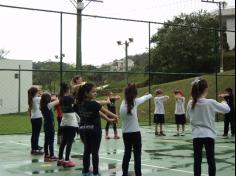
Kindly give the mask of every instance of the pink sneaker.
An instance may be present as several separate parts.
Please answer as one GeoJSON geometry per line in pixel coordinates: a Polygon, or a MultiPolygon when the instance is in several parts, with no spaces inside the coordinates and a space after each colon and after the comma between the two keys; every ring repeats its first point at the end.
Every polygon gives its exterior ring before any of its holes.
{"type": "Polygon", "coordinates": [[[50,156],[50,161],[58,161],[58,157],[54,156],[50,156]]]}
{"type": "Polygon", "coordinates": [[[62,159],[60,160],[57,161],[57,166],[64,166],[64,159],[62,159]]]}
{"type": "Polygon", "coordinates": [[[50,156],[49,155],[45,155],[44,158],[45,163],[46,162],[50,162],[50,156]]]}
{"type": "Polygon", "coordinates": [[[68,161],[64,161],[64,165],[62,166],[67,167],[75,167],[76,165],[76,163],[74,161],[70,160],[68,161]]]}

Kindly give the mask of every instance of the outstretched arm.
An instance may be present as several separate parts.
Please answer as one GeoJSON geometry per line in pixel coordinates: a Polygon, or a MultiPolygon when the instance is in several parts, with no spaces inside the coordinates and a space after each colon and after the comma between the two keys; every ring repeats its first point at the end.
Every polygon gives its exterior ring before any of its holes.
{"type": "Polygon", "coordinates": [[[103,119],[107,120],[108,119],[106,118],[111,119],[107,117],[109,116],[110,118],[111,116],[112,122],[117,122],[119,118],[116,114],[114,114],[108,110],[103,107],[102,107],[100,111],[101,112],[105,115],[105,118],[103,119]]]}

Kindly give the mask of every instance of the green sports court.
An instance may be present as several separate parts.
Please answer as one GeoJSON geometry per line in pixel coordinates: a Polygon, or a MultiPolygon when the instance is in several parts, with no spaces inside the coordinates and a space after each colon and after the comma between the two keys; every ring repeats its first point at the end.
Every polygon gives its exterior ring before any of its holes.
{"type": "MultiPolygon", "coordinates": [[[[155,128],[151,127],[142,127],[143,146],[142,157],[142,168],[143,176],[189,176],[193,175],[193,153],[190,127],[187,126],[186,137],[174,137],[175,131],[175,125],[165,125],[167,137],[156,137],[153,132],[155,128]]],[[[0,176],[25,176],[29,175],[52,176],[76,176],[81,175],[82,164],[83,145],[78,138],[73,145],[72,154],[72,158],[78,165],[74,168],[65,168],[56,166],[56,162],[44,162],[43,156],[31,156],[30,151],[30,135],[2,135],[0,143],[0,176]]],[[[103,138],[100,151],[100,170],[102,176],[122,176],[122,170],[121,166],[124,149],[122,139],[118,140],[106,140],[103,138]]],[[[227,138],[220,137],[223,132],[223,123],[217,123],[219,134],[216,143],[217,176],[231,176],[235,175],[235,138],[231,137],[227,138]]],[[[202,167],[202,175],[208,176],[206,159],[204,157],[202,167]]],[[[130,176],[135,176],[132,162],[131,161],[130,170],[130,176]]],[[[44,135],[42,133],[40,137],[40,144],[43,144],[44,135]]],[[[58,147],[55,143],[56,154],[58,151],[58,147]]]]}

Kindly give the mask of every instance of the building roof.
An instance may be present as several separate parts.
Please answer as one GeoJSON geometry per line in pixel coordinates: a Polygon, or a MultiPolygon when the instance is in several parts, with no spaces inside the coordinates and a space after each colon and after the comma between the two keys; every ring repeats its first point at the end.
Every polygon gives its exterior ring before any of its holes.
{"type": "MultiPolygon", "coordinates": [[[[223,9],[222,12],[222,16],[228,17],[231,16],[235,17],[235,8],[226,8],[228,9],[223,9]]],[[[219,14],[219,10],[216,10],[211,13],[213,15],[218,15],[219,14]]]]}

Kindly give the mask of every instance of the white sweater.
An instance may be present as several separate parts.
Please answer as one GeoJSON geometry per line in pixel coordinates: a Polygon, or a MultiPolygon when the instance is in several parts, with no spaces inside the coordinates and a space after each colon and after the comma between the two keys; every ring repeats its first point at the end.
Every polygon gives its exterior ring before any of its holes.
{"type": "Polygon", "coordinates": [[[185,97],[178,97],[180,98],[176,98],[175,110],[175,114],[178,115],[186,114],[185,113],[185,97]]]}
{"type": "Polygon", "coordinates": [[[128,114],[127,111],[127,105],[125,101],[123,100],[120,107],[120,115],[122,122],[122,129],[123,133],[127,133],[138,132],[140,131],[138,120],[137,111],[138,106],[142,104],[146,101],[152,98],[152,95],[150,94],[148,95],[146,95],[139,98],[136,98],[134,101],[134,106],[132,110],[131,109],[131,114],[128,114]]]}
{"type": "Polygon", "coordinates": [[[228,106],[226,102],[224,102],[220,103],[215,100],[211,99],[202,98],[200,99],[199,99],[194,109],[192,109],[192,100],[190,100],[188,104],[187,109],[186,115],[190,118],[190,122],[192,127],[192,134],[193,138],[211,138],[215,139],[217,135],[215,121],[215,117],[216,113],[227,113],[230,111],[230,107],[228,106]]]}
{"type": "Polygon", "coordinates": [[[169,96],[158,96],[154,98],[154,103],[155,107],[154,114],[165,114],[164,102],[168,100],[169,98],[169,96]]]}

